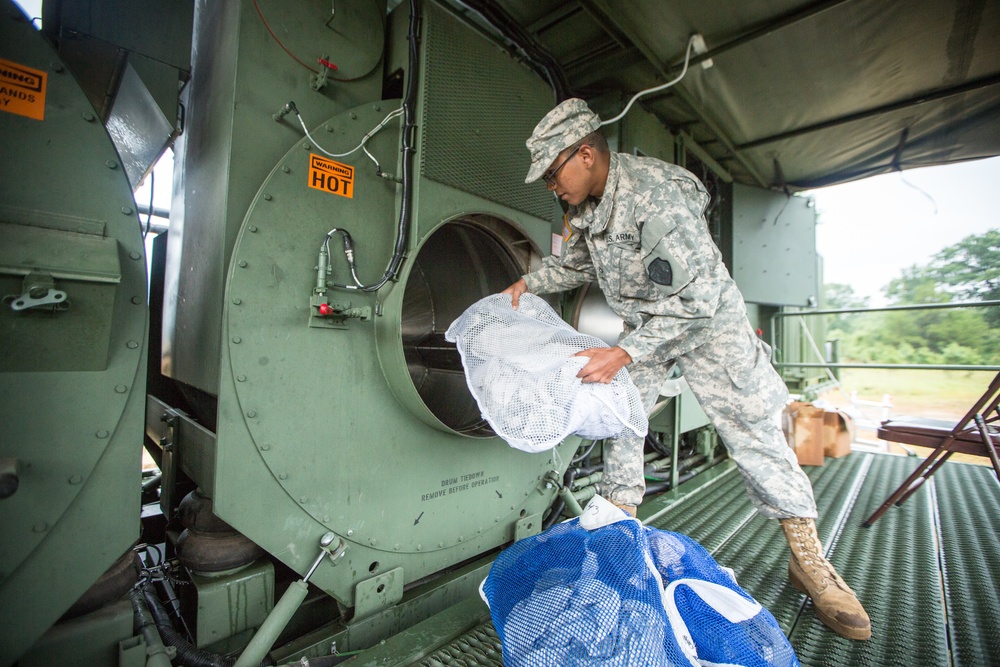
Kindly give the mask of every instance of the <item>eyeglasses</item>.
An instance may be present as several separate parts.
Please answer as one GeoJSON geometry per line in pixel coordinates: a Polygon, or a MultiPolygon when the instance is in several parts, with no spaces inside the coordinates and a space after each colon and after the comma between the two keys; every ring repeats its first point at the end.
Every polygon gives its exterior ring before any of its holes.
{"type": "Polygon", "coordinates": [[[547,172],[542,175],[542,179],[544,180],[547,186],[555,186],[555,178],[558,172],[564,167],[566,163],[570,161],[581,147],[586,144],[581,144],[576,147],[565,160],[563,160],[561,164],[553,170],[547,172]]]}

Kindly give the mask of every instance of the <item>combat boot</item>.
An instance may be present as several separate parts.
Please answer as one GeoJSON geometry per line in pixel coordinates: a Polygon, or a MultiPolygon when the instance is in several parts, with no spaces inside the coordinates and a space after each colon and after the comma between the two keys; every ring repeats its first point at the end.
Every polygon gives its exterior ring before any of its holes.
{"type": "Polygon", "coordinates": [[[789,580],[794,587],[812,599],[818,617],[829,627],[842,636],[856,640],[868,639],[871,635],[870,619],[855,594],[837,573],[831,563],[824,557],[814,520],[810,518],[791,518],[779,520],[792,553],[789,563],[789,580]]]}

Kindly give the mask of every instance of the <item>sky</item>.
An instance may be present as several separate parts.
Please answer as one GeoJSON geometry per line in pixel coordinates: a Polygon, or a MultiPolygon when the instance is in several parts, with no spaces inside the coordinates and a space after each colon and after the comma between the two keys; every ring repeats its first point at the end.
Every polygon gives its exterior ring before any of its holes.
{"type": "Polygon", "coordinates": [[[886,304],[881,289],[910,265],[926,265],[938,251],[969,236],[1000,228],[1000,157],[951,165],[909,170],[811,191],[818,212],[817,249],[824,259],[824,282],[850,284],[858,295],[870,297],[873,306],[886,304]]]}

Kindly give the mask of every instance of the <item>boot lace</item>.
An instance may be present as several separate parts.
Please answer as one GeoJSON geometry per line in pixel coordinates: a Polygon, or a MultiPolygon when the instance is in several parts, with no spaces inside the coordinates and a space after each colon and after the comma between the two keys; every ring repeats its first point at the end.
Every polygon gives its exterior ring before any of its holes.
{"type": "Polygon", "coordinates": [[[795,557],[803,568],[811,571],[812,575],[820,581],[821,590],[825,590],[831,582],[846,592],[852,592],[846,584],[837,573],[833,566],[817,548],[818,538],[813,533],[807,521],[799,519],[792,519],[788,521],[791,528],[796,547],[795,557]]]}

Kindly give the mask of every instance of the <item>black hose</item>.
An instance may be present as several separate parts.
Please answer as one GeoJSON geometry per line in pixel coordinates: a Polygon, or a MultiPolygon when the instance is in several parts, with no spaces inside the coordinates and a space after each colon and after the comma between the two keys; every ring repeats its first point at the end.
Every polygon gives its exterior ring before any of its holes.
{"type": "Polygon", "coordinates": [[[648,431],[645,440],[646,442],[651,448],[662,456],[667,457],[671,457],[672,453],[670,449],[666,447],[662,441],[658,437],[654,435],[652,431],[648,431]]]}
{"type": "MultiPolygon", "coordinates": [[[[565,508],[565,502],[560,495],[556,495],[556,501],[552,506],[551,512],[544,522],[542,528],[543,530],[547,530],[557,522],[562,513],[565,508]]],[[[567,470],[564,476],[563,483],[565,488],[572,489],[572,485],[580,470],[571,466],[567,470]]]]}
{"type": "MultiPolygon", "coordinates": [[[[156,626],[165,644],[176,649],[175,662],[186,667],[233,667],[237,658],[212,653],[198,648],[192,644],[174,628],[167,613],[164,609],[161,602],[148,583],[142,586],[142,592],[156,626]]],[[[274,664],[273,660],[266,658],[260,665],[266,667],[274,664]]]]}
{"type": "Polygon", "coordinates": [[[408,32],[408,77],[407,88],[403,103],[402,160],[401,208],[397,228],[396,241],[392,257],[386,271],[378,282],[361,287],[362,291],[370,292],[378,290],[390,280],[396,279],[403,261],[407,247],[412,216],[413,184],[413,164],[415,124],[415,108],[417,92],[418,56],[417,46],[418,40],[417,28],[419,17],[419,0],[410,0],[410,14],[408,32]]]}

